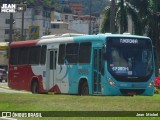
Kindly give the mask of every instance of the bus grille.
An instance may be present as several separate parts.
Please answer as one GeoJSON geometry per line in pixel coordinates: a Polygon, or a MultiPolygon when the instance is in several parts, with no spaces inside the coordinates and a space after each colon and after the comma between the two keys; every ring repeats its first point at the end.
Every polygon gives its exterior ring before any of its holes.
{"type": "Polygon", "coordinates": [[[120,89],[121,93],[124,95],[139,95],[144,93],[145,89],[120,89]]]}

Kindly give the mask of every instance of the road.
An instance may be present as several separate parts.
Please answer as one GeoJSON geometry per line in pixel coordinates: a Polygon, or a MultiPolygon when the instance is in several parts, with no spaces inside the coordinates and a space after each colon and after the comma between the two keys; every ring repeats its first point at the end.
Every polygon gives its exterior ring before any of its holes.
{"type": "Polygon", "coordinates": [[[8,86],[8,83],[6,82],[0,82],[0,92],[7,93],[31,93],[29,92],[23,91],[10,89],[8,86]]]}

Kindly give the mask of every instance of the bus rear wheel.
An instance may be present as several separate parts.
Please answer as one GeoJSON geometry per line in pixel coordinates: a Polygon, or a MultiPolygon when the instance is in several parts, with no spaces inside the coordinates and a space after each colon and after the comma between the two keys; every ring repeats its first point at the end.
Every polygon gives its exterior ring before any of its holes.
{"type": "Polygon", "coordinates": [[[39,92],[39,88],[38,83],[39,82],[35,81],[32,83],[32,87],[31,90],[33,94],[38,94],[39,92]]]}
{"type": "Polygon", "coordinates": [[[81,87],[81,95],[89,95],[89,90],[87,82],[84,82],[81,87]]]}

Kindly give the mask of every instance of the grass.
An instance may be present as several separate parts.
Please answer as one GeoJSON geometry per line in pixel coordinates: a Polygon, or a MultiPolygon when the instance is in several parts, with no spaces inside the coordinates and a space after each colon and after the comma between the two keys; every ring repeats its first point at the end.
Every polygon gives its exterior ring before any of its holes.
{"type": "MultiPolygon", "coordinates": [[[[13,93],[0,93],[0,96],[4,96],[0,98],[0,110],[3,111],[160,111],[160,94],[156,94],[153,96],[132,96],[134,97],[128,96],[86,96],[66,95],[61,95],[33,94],[13,93]]],[[[137,119],[137,117],[123,117],[117,118],[119,117],[109,117],[109,119],[113,120],[130,119],[132,120],[137,119]]],[[[140,119],[146,120],[153,119],[157,120],[157,117],[141,117],[143,118],[139,118],[140,119]]],[[[98,119],[105,119],[107,118],[99,117],[91,118],[87,117],[87,119],[95,120],[98,119]]],[[[76,117],[59,118],[59,117],[55,119],[67,119],[71,120],[75,118],[76,117]]],[[[50,120],[54,118],[46,117],[45,120],[50,120]]],[[[81,118],[76,118],[77,119],[86,119],[86,117],[79,117],[81,118]]],[[[18,120],[28,119],[26,118],[18,118],[18,120]]],[[[45,118],[40,118],[43,119],[45,118]]]]}
{"type": "Polygon", "coordinates": [[[135,97],[127,96],[86,96],[66,95],[53,95],[39,94],[35,94],[9,93],[0,93],[0,96],[4,96],[0,99],[0,110],[17,111],[150,111],[148,110],[155,111],[159,111],[160,109],[160,95],[158,94],[153,95],[155,96],[133,96],[135,97]]]}

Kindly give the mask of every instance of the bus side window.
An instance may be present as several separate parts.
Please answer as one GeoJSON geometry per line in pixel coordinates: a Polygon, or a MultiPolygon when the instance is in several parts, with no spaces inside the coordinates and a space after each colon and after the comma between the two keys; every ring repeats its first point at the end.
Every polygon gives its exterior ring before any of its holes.
{"type": "Polygon", "coordinates": [[[40,60],[40,64],[43,65],[45,64],[46,60],[46,52],[47,46],[45,45],[43,45],[41,49],[41,54],[40,58],[41,56],[40,60]]]}
{"type": "Polygon", "coordinates": [[[84,43],[80,43],[80,48],[79,52],[80,50],[79,55],[79,63],[85,64],[86,63],[90,63],[91,51],[91,43],[90,42],[86,42],[84,43]],[[86,51],[87,51],[87,52],[86,53],[86,51]]]}
{"type": "Polygon", "coordinates": [[[39,46],[34,46],[30,48],[29,62],[29,64],[39,64],[40,60],[40,51],[41,47],[39,46]]]}
{"type": "Polygon", "coordinates": [[[78,53],[79,47],[79,43],[68,43],[66,47],[66,59],[68,63],[66,64],[76,64],[78,61],[78,55],[79,51],[78,53]]]}
{"type": "Polygon", "coordinates": [[[59,47],[59,52],[58,56],[59,54],[58,59],[58,64],[61,64],[59,65],[64,64],[65,58],[65,44],[60,44],[59,47]]]}
{"type": "Polygon", "coordinates": [[[18,64],[21,65],[28,64],[29,48],[30,47],[21,47],[20,49],[19,47],[19,51],[18,64]]]}
{"type": "Polygon", "coordinates": [[[19,48],[11,48],[11,52],[10,56],[11,54],[10,58],[11,56],[10,61],[11,65],[17,65],[18,64],[18,60],[19,48]]]}

